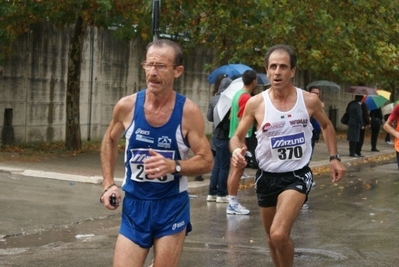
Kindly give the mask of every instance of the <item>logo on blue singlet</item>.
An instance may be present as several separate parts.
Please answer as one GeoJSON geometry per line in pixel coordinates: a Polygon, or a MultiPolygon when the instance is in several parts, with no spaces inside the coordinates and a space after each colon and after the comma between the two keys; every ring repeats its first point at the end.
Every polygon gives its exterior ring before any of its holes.
{"type": "Polygon", "coordinates": [[[139,141],[153,144],[154,142],[153,138],[149,136],[151,133],[150,131],[141,129],[142,128],[138,128],[135,132],[135,137],[137,141],[139,141]]]}
{"type": "Polygon", "coordinates": [[[167,136],[163,136],[159,138],[158,139],[158,147],[166,148],[170,148],[171,147],[172,139],[167,136]]]}

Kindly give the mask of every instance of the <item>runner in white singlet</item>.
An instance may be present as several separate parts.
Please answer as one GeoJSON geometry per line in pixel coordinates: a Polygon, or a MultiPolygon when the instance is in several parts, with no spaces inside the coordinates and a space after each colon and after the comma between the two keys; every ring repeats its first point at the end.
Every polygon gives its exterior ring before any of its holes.
{"type": "Polygon", "coordinates": [[[256,157],[259,162],[259,169],[256,175],[256,189],[263,225],[266,231],[270,253],[275,266],[293,266],[294,256],[294,248],[290,235],[291,229],[305,201],[311,187],[312,179],[311,171],[308,165],[312,150],[311,146],[312,128],[309,118],[313,116],[319,123],[329,152],[326,157],[330,156],[332,182],[339,182],[347,169],[341,164],[337,149],[334,127],[322,109],[321,101],[315,94],[311,94],[294,87],[292,83],[296,69],[296,57],[291,47],[284,45],[278,45],[270,48],[266,54],[265,61],[265,67],[271,86],[269,90],[253,97],[248,101],[243,115],[235,134],[230,141],[230,148],[232,152],[232,164],[238,168],[245,168],[246,164],[245,157],[246,148],[245,143],[245,136],[248,130],[253,124],[257,125],[256,134],[258,142],[256,150],[256,157]]]}

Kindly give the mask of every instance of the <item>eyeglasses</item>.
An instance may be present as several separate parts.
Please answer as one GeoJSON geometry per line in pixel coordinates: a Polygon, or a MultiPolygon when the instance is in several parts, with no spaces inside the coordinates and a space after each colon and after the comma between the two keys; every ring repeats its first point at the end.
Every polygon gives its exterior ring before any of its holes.
{"type": "Polygon", "coordinates": [[[148,63],[144,61],[144,62],[141,63],[142,68],[149,71],[153,66],[158,71],[163,71],[167,69],[168,67],[172,66],[176,66],[176,64],[168,65],[160,63],[148,63]]]}

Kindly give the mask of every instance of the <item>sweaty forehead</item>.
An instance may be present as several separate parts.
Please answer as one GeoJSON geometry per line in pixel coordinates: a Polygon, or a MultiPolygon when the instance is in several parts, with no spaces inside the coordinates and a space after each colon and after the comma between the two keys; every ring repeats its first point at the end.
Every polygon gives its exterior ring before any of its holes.
{"type": "Polygon", "coordinates": [[[149,48],[147,52],[146,59],[147,62],[155,62],[168,63],[173,62],[174,56],[173,49],[169,47],[159,47],[153,46],[149,48]]]}
{"type": "Polygon", "coordinates": [[[273,64],[281,65],[283,64],[289,66],[290,66],[290,60],[289,56],[287,52],[283,50],[275,50],[270,54],[269,61],[269,66],[273,64]]]}

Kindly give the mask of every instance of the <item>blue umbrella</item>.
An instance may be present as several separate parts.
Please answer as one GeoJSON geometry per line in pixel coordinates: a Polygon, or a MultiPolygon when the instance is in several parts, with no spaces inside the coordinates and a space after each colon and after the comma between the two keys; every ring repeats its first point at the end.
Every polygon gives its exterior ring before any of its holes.
{"type": "Polygon", "coordinates": [[[217,76],[221,74],[225,74],[229,76],[231,78],[236,78],[242,76],[243,73],[247,70],[252,70],[252,68],[246,65],[242,64],[227,64],[229,65],[224,65],[218,68],[211,73],[207,78],[208,82],[211,84],[215,83],[217,76]]]}
{"type": "Polygon", "coordinates": [[[257,83],[259,85],[270,85],[270,82],[266,75],[267,74],[259,73],[256,75],[258,76],[257,83]]]}

